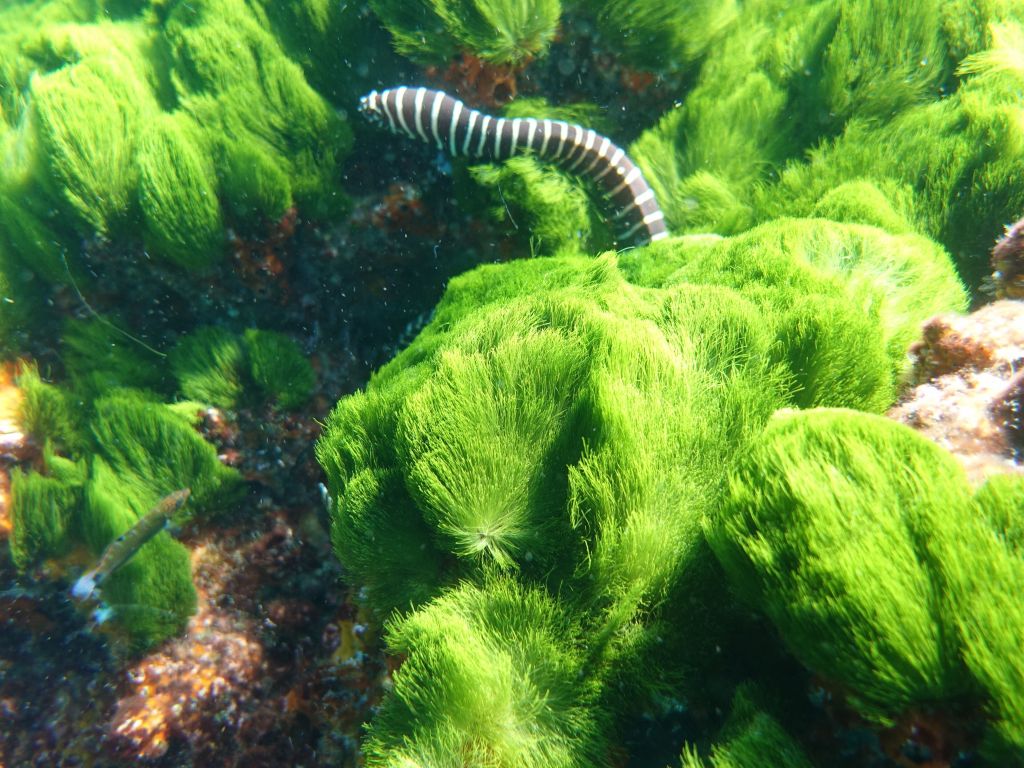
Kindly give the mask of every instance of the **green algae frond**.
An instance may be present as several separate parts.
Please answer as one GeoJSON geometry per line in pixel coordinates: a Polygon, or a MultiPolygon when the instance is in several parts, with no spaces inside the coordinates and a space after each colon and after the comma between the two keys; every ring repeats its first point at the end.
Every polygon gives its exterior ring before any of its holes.
{"type": "Polygon", "coordinates": [[[555,600],[538,590],[525,590],[508,579],[491,579],[482,585],[464,584],[410,616],[388,626],[392,649],[407,656],[395,677],[395,690],[372,724],[365,749],[368,766],[430,766],[462,763],[508,768],[570,768],[605,764],[608,745],[607,731],[594,704],[597,688],[588,677],[584,657],[578,646],[579,628],[555,600]]]}
{"type": "Polygon", "coordinates": [[[417,60],[430,63],[443,63],[461,50],[483,59],[497,63],[519,63],[544,51],[554,35],[561,11],[560,0],[426,0],[373,0],[370,5],[393,36],[398,51],[417,60]]]}
{"type": "Polygon", "coordinates": [[[277,401],[283,409],[293,410],[302,406],[310,396],[316,381],[313,369],[299,347],[290,337],[278,332],[254,329],[249,329],[243,334],[252,379],[258,389],[268,397],[277,401]]]}
{"type": "Polygon", "coordinates": [[[853,411],[827,410],[777,416],[731,476],[727,503],[711,518],[710,539],[738,591],[771,618],[789,649],[810,668],[843,687],[864,714],[884,720],[914,706],[968,700],[988,710],[992,719],[982,748],[994,765],[1019,757],[1024,746],[1024,662],[1024,614],[1017,599],[1024,576],[1024,563],[1005,536],[1021,512],[1014,482],[1000,480],[972,495],[963,471],[950,454],[901,424],[853,411]]]}
{"type": "Polygon", "coordinates": [[[770,714],[758,706],[756,691],[747,686],[740,688],[734,697],[728,720],[716,738],[708,758],[703,760],[694,746],[685,747],[680,759],[680,768],[759,768],[766,765],[776,766],[780,768],[811,768],[812,764],[799,745],[770,714]]]}
{"type": "Polygon", "coordinates": [[[881,418],[836,409],[776,417],[730,481],[729,501],[715,517],[711,541],[725,568],[746,597],[767,612],[796,656],[813,669],[850,687],[866,712],[890,716],[911,705],[963,695],[969,682],[958,655],[957,635],[945,604],[944,585],[927,561],[929,539],[954,535],[957,520],[970,512],[970,495],[962,469],[951,456],[908,428],[881,418]]]}
{"type": "MultiPolygon", "coordinates": [[[[223,258],[225,226],[256,231],[294,204],[315,217],[337,215],[346,205],[335,171],[353,142],[347,123],[309,86],[302,68],[290,58],[273,32],[267,30],[264,8],[236,0],[204,0],[188,3],[134,4],[113,16],[95,4],[55,3],[18,4],[0,12],[0,94],[0,144],[6,161],[0,174],[1,239],[12,246],[11,256],[49,280],[66,282],[64,259],[83,238],[136,239],[140,220],[144,244],[150,254],[189,270],[203,270],[223,258]]],[[[293,36],[316,19],[300,13],[276,31],[293,36]]],[[[328,13],[335,25],[355,24],[328,13]]]]}
{"type": "Polygon", "coordinates": [[[223,328],[207,326],[198,329],[181,339],[169,353],[170,368],[178,382],[181,393],[187,398],[221,407],[235,407],[239,401],[244,388],[245,351],[241,339],[223,328]]]}
{"type": "Polygon", "coordinates": [[[694,86],[680,103],[631,147],[631,154],[657,194],[672,232],[735,233],[779,216],[807,216],[816,210],[841,220],[876,224],[896,233],[912,231],[935,239],[953,254],[966,282],[977,286],[987,266],[987,252],[1002,223],[1015,219],[1024,204],[1023,192],[1009,170],[1020,165],[1023,142],[1020,121],[1009,117],[1023,81],[1016,46],[1024,20],[1008,3],[897,3],[890,0],[782,3],[767,0],[745,4],[701,64],[694,86]],[[837,209],[826,199],[847,183],[875,187],[851,209],[837,209]]]}
{"type": "Polygon", "coordinates": [[[224,408],[232,408],[255,404],[264,398],[274,400],[283,408],[291,410],[298,408],[310,397],[315,380],[315,374],[310,364],[296,343],[286,335],[275,331],[248,329],[241,337],[219,327],[205,326],[180,339],[169,355],[170,366],[185,398],[224,408]]]}

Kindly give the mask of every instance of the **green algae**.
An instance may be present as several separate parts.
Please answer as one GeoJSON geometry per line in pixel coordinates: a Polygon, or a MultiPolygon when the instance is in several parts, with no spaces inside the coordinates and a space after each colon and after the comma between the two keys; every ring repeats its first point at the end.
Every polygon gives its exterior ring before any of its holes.
{"type": "Polygon", "coordinates": [[[125,335],[118,318],[112,320],[100,315],[87,320],[70,320],[65,323],[63,339],[64,347],[64,362],[69,381],[79,394],[92,398],[119,387],[133,387],[159,393],[168,390],[160,353],[125,335]]]}
{"type": "Polygon", "coordinates": [[[255,385],[265,396],[274,400],[287,410],[297,410],[309,399],[316,381],[315,374],[309,362],[296,343],[286,335],[278,332],[248,328],[243,337],[248,358],[250,374],[255,385]]]}
{"type": "Polygon", "coordinates": [[[189,119],[161,115],[150,127],[141,140],[137,158],[139,170],[139,200],[143,213],[147,246],[186,269],[197,269],[203,267],[208,253],[217,253],[224,240],[222,214],[218,200],[213,163],[200,140],[196,126],[189,119]]]}
{"type": "Polygon", "coordinates": [[[249,329],[240,336],[220,327],[204,326],[181,338],[168,355],[171,371],[177,380],[181,394],[189,399],[224,408],[232,408],[256,404],[265,399],[275,400],[283,409],[293,410],[302,406],[311,394],[316,378],[310,363],[294,341],[283,333],[258,329],[249,329]]]}
{"type": "Polygon", "coordinates": [[[668,113],[630,149],[657,194],[671,231],[731,234],[778,216],[806,216],[815,211],[844,216],[825,200],[844,184],[874,185],[881,215],[869,215],[863,196],[849,221],[894,224],[893,232],[914,231],[937,240],[953,253],[963,276],[973,286],[980,280],[993,234],[1023,206],[1020,186],[1008,169],[1020,163],[1020,124],[1006,118],[1013,93],[1019,92],[1021,72],[1012,55],[1021,20],[1006,4],[991,3],[964,14],[937,3],[906,5],[886,1],[782,4],[768,1],[745,4],[738,19],[702,63],[695,84],[678,109],[668,113]],[[885,208],[900,212],[896,219],[885,208]]]}
{"type": "Polygon", "coordinates": [[[427,63],[440,63],[451,59],[457,52],[464,51],[489,61],[514,64],[543,53],[554,35],[561,11],[560,0],[425,0],[372,0],[371,7],[391,33],[398,51],[414,59],[427,63]]]}
{"type": "MultiPolygon", "coordinates": [[[[19,473],[15,476],[12,551],[18,569],[24,571],[42,559],[61,559],[82,545],[97,559],[112,540],[126,531],[162,497],[179,488],[191,488],[194,506],[210,512],[230,502],[240,482],[237,472],[220,464],[213,446],[205,442],[186,419],[139,390],[119,389],[91,401],[87,408],[72,407],[72,397],[57,387],[43,383],[31,372],[19,381],[27,394],[23,408],[30,434],[41,433],[54,440],[61,438],[69,458],[48,450],[41,471],[19,473]]],[[[131,649],[142,650],[181,631],[196,605],[187,549],[161,532],[99,588],[102,601],[112,612],[131,649]]]]}
{"type": "Polygon", "coordinates": [[[588,678],[585,658],[578,646],[579,627],[558,603],[542,591],[524,589],[511,580],[494,578],[481,585],[465,584],[412,615],[388,625],[392,648],[407,656],[395,678],[395,688],[371,726],[365,749],[369,766],[447,765],[456,760],[487,766],[558,766],[563,768],[604,764],[609,737],[594,702],[596,687],[588,678]]]}
{"type": "Polygon", "coordinates": [[[963,471],[950,454],[901,424],[851,411],[823,410],[776,417],[730,478],[729,500],[711,520],[710,539],[739,593],[770,616],[787,646],[807,666],[847,690],[849,699],[866,715],[885,720],[917,705],[970,700],[990,711],[991,720],[982,750],[994,765],[1021,755],[1023,677],[1021,636],[1024,618],[1015,596],[1024,577],[1022,560],[998,530],[998,521],[1020,512],[1012,481],[1000,481],[973,496],[963,471]]]}
{"type": "Polygon", "coordinates": [[[906,427],[882,418],[831,410],[777,417],[731,479],[729,499],[715,517],[711,543],[734,583],[745,597],[766,611],[795,655],[811,668],[849,688],[864,713],[889,717],[917,703],[954,698],[969,690],[942,584],[926,563],[929,537],[952,535],[954,519],[968,514],[971,498],[964,473],[952,456],[906,427]]]}
{"type": "Polygon", "coordinates": [[[811,768],[812,764],[796,741],[788,734],[771,714],[763,710],[757,703],[757,692],[747,685],[739,689],[734,697],[728,719],[715,740],[708,758],[702,760],[697,749],[691,745],[685,747],[680,759],[680,768],[757,768],[766,764],[783,768],[811,768]]]}
{"type": "MultiPolygon", "coordinates": [[[[71,547],[69,533],[73,518],[71,513],[81,505],[84,476],[75,482],[34,472],[16,470],[11,476],[11,490],[13,502],[11,512],[12,533],[10,545],[13,562],[19,570],[24,570],[43,556],[59,557],[68,553],[71,547]]],[[[55,456],[57,462],[66,461],[55,456]]]]}
{"type": "Polygon", "coordinates": [[[688,68],[703,55],[736,20],[739,4],[732,0],[698,0],[681,5],[650,0],[584,0],[572,4],[577,10],[595,18],[602,37],[620,56],[634,66],[656,72],[671,72],[688,68]]]}
{"type": "Polygon", "coordinates": [[[245,356],[244,346],[238,337],[225,329],[212,326],[198,328],[180,340],[171,350],[168,355],[169,366],[184,397],[220,407],[235,407],[240,400],[244,387],[243,377],[245,356]]]}
{"type": "MultiPolygon", "coordinates": [[[[1021,209],[1020,12],[1010,3],[778,2],[660,4],[607,0],[566,5],[591,18],[625,63],[685,77],[679,103],[629,149],[653,185],[677,239],[615,257],[584,259],[610,242],[582,185],[529,156],[468,172],[489,194],[484,206],[519,232],[510,252],[560,256],[480,269],[454,279],[430,326],[363,391],[340,402],[317,449],[330,480],[334,548],[388,627],[389,647],[407,657],[365,747],[372,764],[590,765],[609,762],[618,717],[657,694],[687,697],[715,670],[716,646],[742,614],[727,585],[769,618],[797,660],[842,688],[868,716],[885,722],[918,703],[942,706],[955,696],[989,715],[983,751],[992,764],[1009,764],[1024,752],[1019,493],[1012,481],[993,480],[972,496],[946,453],[852,412],[768,417],[777,408],[845,407],[879,413],[891,404],[906,373],[905,351],[925,317],[967,306],[959,276],[976,287],[992,237],[1021,209]],[[729,529],[728,514],[758,527],[729,529]],[[871,523],[849,530],[851,513],[871,523]],[[766,498],[790,481],[792,494],[766,498]]],[[[221,259],[226,225],[251,233],[297,204],[304,216],[332,218],[345,209],[340,167],[353,139],[337,108],[403,69],[380,50],[381,32],[349,3],[192,2],[22,3],[0,12],[0,288],[17,303],[0,305],[0,332],[6,345],[40,302],[20,276],[27,266],[46,283],[82,277],[73,255],[83,238],[141,235],[154,257],[197,273],[221,259]]],[[[188,484],[202,510],[222,504],[236,482],[189,425],[199,404],[236,408],[273,401],[300,410],[316,380],[309,362],[288,336],[264,330],[187,329],[167,360],[172,376],[101,320],[66,328],[67,389],[25,378],[27,431],[52,446],[38,471],[15,475],[13,552],[20,569],[85,543],[94,555],[169,490],[188,484]]],[[[455,50],[515,66],[546,51],[560,14],[558,2],[381,2],[373,6],[403,53],[443,67],[455,50]]],[[[185,550],[163,533],[112,579],[102,595],[139,648],[180,631],[194,605],[185,550]]],[[[689,749],[682,765],[807,764],[781,725],[741,696],[706,760],[689,749]]],[[[514,102],[507,115],[554,116],[556,107],[514,102]]],[[[598,107],[583,104],[570,119],[601,129],[598,107]]]]}
{"type": "MultiPolygon", "coordinates": [[[[5,93],[0,143],[9,161],[0,175],[0,206],[16,210],[0,227],[0,239],[13,244],[12,255],[49,280],[66,282],[65,252],[82,237],[132,237],[136,221],[143,221],[143,240],[151,253],[189,270],[203,270],[222,258],[226,223],[249,230],[278,219],[289,206],[297,204],[312,215],[337,215],[346,205],[335,171],[351,145],[351,132],[342,118],[309,86],[299,65],[291,61],[267,26],[262,9],[234,0],[212,2],[137,4],[124,7],[110,19],[95,3],[22,3],[2,11],[6,33],[0,39],[5,65],[0,72],[0,90],[5,93]]],[[[300,14],[295,23],[312,20],[300,14]]]]}
{"type": "MultiPolygon", "coordinates": [[[[897,236],[875,227],[818,220],[789,220],[767,224],[734,238],[685,238],[595,260],[564,256],[481,267],[452,280],[430,323],[413,343],[376,374],[365,390],[342,400],[327,422],[316,452],[326,470],[332,499],[332,539],[338,556],[364,588],[368,605],[397,627],[429,615],[435,605],[495,574],[554,596],[578,623],[601,716],[615,719],[625,709],[617,692],[633,691],[638,701],[678,685],[714,656],[709,646],[736,620],[736,606],[723,595],[721,575],[705,541],[705,522],[720,514],[728,469],[748,451],[759,451],[770,414],[779,407],[845,406],[881,411],[891,403],[905,367],[902,346],[923,320],[937,311],[962,307],[966,298],[943,250],[918,235],[897,236]]],[[[932,667],[925,657],[919,690],[903,680],[907,693],[896,705],[972,690],[970,677],[956,659],[957,643],[941,646],[956,630],[948,612],[936,631],[938,586],[907,581],[904,601],[923,595],[932,601],[909,616],[911,640],[935,651],[932,667]]],[[[378,723],[370,754],[384,766],[407,760],[443,761],[459,749],[455,734],[440,735],[424,708],[395,703],[405,715],[378,723]],[[417,754],[402,752],[403,739],[424,729],[435,734],[417,754]]],[[[417,671],[416,700],[446,702],[450,694],[417,671]]],[[[878,710],[886,679],[857,693],[878,710]]],[[[886,547],[893,523],[876,531],[878,552],[886,547]]],[[[936,473],[953,461],[935,448],[942,461],[929,461],[936,473]]],[[[888,589],[874,582],[864,590],[874,596],[888,589]]],[[[399,651],[417,653],[401,640],[399,651]]]]}

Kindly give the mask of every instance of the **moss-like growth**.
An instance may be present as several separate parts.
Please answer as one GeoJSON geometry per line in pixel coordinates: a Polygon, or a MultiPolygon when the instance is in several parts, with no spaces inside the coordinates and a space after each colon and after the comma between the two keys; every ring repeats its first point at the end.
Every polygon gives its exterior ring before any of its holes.
{"type": "Polygon", "coordinates": [[[186,487],[192,490],[190,506],[213,506],[228,495],[238,482],[237,472],[221,464],[212,445],[204,441],[186,420],[161,403],[149,400],[130,390],[112,393],[96,401],[89,427],[96,454],[103,459],[122,484],[132,487],[137,496],[152,504],[171,491],[186,487]]]}
{"type": "MultiPolygon", "coordinates": [[[[18,567],[23,570],[41,558],[60,558],[82,543],[98,558],[111,541],[123,533],[168,493],[185,487],[192,490],[189,512],[214,510],[229,501],[240,483],[237,472],[220,464],[213,446],[205,442],[182,415],[136,390],[117,390],[86,405],[79,400],[76,408],[70,408],[69,397],[55,387],[41,383],[32,371],[19,379],[26,393],[24,411],[32,428],[63,439],[73,459],[64,458],[47,450],[43,473],[17,473],[14,484],[12,550],[18,567]]],[[[102,584],[99,593],[133,648],[143,649],[180,630],[195,608],[196,596],[192,586],[188,551],[161,532],[102,584]]]]}
{"type": "Polygon", "coordinates": [[[264,399],[275,399],[285,410],[298,408],[307,401],[315,384],[315,373],[296,343],[283,333],[249,328],[242,338],[220,327],[204,327],[182,338],[172,350],[169,356],[171,369],[178,381],[181,393],[187,398],[225,408],[233,408],[257,403],[264,399]]]}
{"type": "Polygon", "coordinates": [[[59,557],[67,553],[71,546],[70,528],[76,511],[81,505],[84,480],[84,468],[73,466],[67,460],[54,456],[48,465],[55,470],[51,476],[15,470],[12,475],[12,499],[11,520],[12,524],[11,555],[16,567],[22,572],[42,557],[59,557]]]}
{"type": "Polygon", "coordinates": [[[475,166],[470,170],[473,180],[491,191],[491,216],[497,220],[504,222],[506,229],[515,231],[525,241],[528,236],[531,255],[582,254],[594,251],[594,245],[608,245],[610,239],[594,208],[582,183],[548,164],[529,157],[516,157],[497,165],[475,166]]]}
{"type": "Polygon", "coordinates": [[[568,578],[588,546],[594,567],[579,586],[579,596],[599,602],[622,601],[627,616],[636,600],[656,600],[699,539],[695,515],[668,511],[707,504],[714,463],[729,455],[728,443],[756,426],[774,406],[771,385],[778,375],[766,367],[769,337],[755,330],[759,318],[754,308],[733,294],[700,296],[688,287],[650,294],[627,285],[608,258],[599,262],[560,260],[476,271],[457,279],[422,337],[378,376],[375,387],[340,404],[318,448],[339,503],[333,535],[341,557],[367,585],[374,605],[385,613],[434,593],[440,586],[492,564],[558,579],[568,578]],[[665,466],[682,460],[682,444],[705,446],[700,456],[684,452],[691,470],[658,480],[665,466]],[[421,555],[413,560],[388,556],[395,541],[416,542],[421,555]],[[712,399],[707,388],[716,376],[725,376],[727,395],[712,399]],[[723,412],[731,396],[744,417],[723,412]],[[720,331],[720,336],[704,336],[707,327],[720,331]],[[747,342],[760,352],[748,355],[747,342]]]}
{"type": "Polygon", "coordinates": [[[291,184],[287,175],[257,143],[252,141],[242,141],[225,148],[227,172],[223,181],[223,195],[235,220],[252,230],[265,220],[279,220],[293,200],[291,184]]]}
{"type": "MultiPolygon", "coordinates": [[[[137,161],[140,169],[139,198],[144,217],[148,247],[186,268],[198,268],[206,265],[210,254],[218,253],[223,240],[223,228],[213,163],[202,141],[201,134],[185,115],[162,115],[149,125],[141,138],[137,161]]],[[[240,169],[232,167],[232,181],[240,169]]],[[[283,178],[284,190],[289,189],[283,178]]]]}
{"type": "Polygon", "coordinates": [[[987,252],[994,234],[1024,206],[1024,190],[1009,168],[1021,162],[1024,138],[1019,122],[1004,119],[1024,79],[1013,53],[1024,19],[1006,2],[977,6],[931,2],[908,5],[885,0],[783,3],[765,0],[742,5],[737,20],[708,54],[690,94],[630,148],[663,206],[671,231],[734,233],[779,215],[825,215],[882,226],[894,233],[913,231],[933,237],[953,253],[967,282],[977,284],[987,267],[987,252]],[[836,211],[835,190],[847,184],[862,184],[853,208],[850,189],[836,211]],[[867,184],[877,191],[864,195],[867,184]]]}
{"type": "MultiPolygon", "coordinates": [[[[658,258],[665,261],[659,284],[682,282],[728,285],[765,308],[781,344],[780,350],[796,377],[795,404],[805,407],[828,405],[880,411],[890,404],[897,383],[907,369],[906,349],[917,336],[920,323],[938,312],[966,309],[966,296],[946,254],[931,241],[915,235],[895,236],[877,228],[812,220],[782,220],[760,226],[732,239],[693,239],[679,244],[658,244],[658,258]],[[843,371],[851,364],[860,372],[854,381],[847,378],[843,371]]],[[[652,261],[648,256],[624,257],[625,267],[632,272],[652,261]]]]}
{"type": "Polygon", "coordinates": [[[129,59],[113,51],[109,56],[89,58],[74,66],[58,70],[33,82],[31,124],[37,127],[41,166],[38,180],[78,221],[83,230],[106,234],[119,225],[128,212],[138,183],[138,169],[133,161],[145,114],[156,109],[155,100],[129,59]]]}
{"type": "Polygon", "coordinates": [[[395,689],[373,722],[365,749],[369,766],[430,766],[466,764],[502,768],[570,768],[605,764],[609,746],[607,729],[593,705],[597,689],[579,644],[579,629],[563,608],[541,591],[523,589],[508,579],[492,579],[482,586],[465,584],[417,612],[388,626],[388,640],[391,650],[406,657],[395,676],[395,689]]]}
{"type": "Polygon", "coordinates": [[[742,688],[735,695],[728,721],[716,739],[708,759],[702,761],[695,747],[687,746],[680,757],[681,768],[760,768],[767,765],[783,768],[811,768],[812,764],[800,747],[772,716],[758,706],[753,691],[742,688]]]}
{"type": "MultiPolygon", "coordinates": [[[[103,602],[111,611],[118,624],[127,634],[132,647],[141,650],[183,630],[188,619],[195,611],[197,599],[192,581],[189,551],[166,532],[161,532],[148,542],[125,564],[104,581],[101,591],[103,602]]],[[[162,495],[147,488],[148,483],[126,482],[123,475],[101,458],[93,458],[79,525],[92,551],[98,556],[105,546],[127,530],[158,501],[162,495]]],[[[167,478],[152,478],[154,486],[167,478]]]]}
{"type": "MultiPolygon", "coordinates": [[[[315,217],[336,215],[346,205],[336,171],[352,140],[347,124],[308,84],[301,68],[288,58],[260,5],[234,0],[167,3],[131,3],[113,17],[104,4],[48,3],[18,4],[0,11],[0,94],[0,146],[7,161],[0,177],[0,239],[12,248],[11,256],[51,280],[64,280],[64,249],[93,236],[135,236],[140,217],[148,253],[191,269],[202,269],[222,257],[225,224],[252,230],[278,218],[293,203],[315,217]]],[[[319,17],[299,14],[291,23],[313,22],[319,17]]],[[[347,15],[338,24],[355,24],[347,15]]]]}
{"type": "Polygon", "coordinates": [[[225,408],[233,408],[238,404],[244,388],[245,349],[240,339],[229,331],[217,327],[210,326],[201,328],[182,338],[169,353],[168,361],[172,372],[177,380],[181,393],[187,398],[225,408]]]}
{"type": "Polygon", "coordinates": [[[632,64],[647,70],[659,72],[672,72],[685,68],[703,55],[725,29],[734,22],[738,14],[738,4],[733,0],[698,0],[686,3],[666,3],[659,0],[585,0],[576,4],[596,16],[600,32],[607,45],[632,64]]]}
{"type": "Polygon", "coordinates": [[[77,449],[83,445],[82,426],[82,414],[72,396],[56,386],[43,381],[35,367],[26,367],[18,377],[17,384],[22,394],[22,399],[19,420],[26,435],[40,444],[48,442],[58,449],[72,448],[77,449]]]}
{"type": "Polygon", "coordinates": [[[95,317],[87,320],[70,320],[65,323],[63,357],[68,375],[76,391],[80,396],[92,398],[119,387],[134,387],[159,392],[168,391],[163,361],[158,352],[126,334],[115,321],[104,317],[95,317]]]}
{"type": "Polygon", "coordinates": [[[304,0],[300,2],[282,3],[272,0],[257,0],[268,20],[267,26],[275,35],[290,58],[300,64],[314,89],[338,107],[348,108],[371,89],[385,83],[400,83],[405,62],[394,52],[390,35],[379,23],[375,15],[369,12],[365,3],[338,3],[331,0],[304,0]],[[351,55],[356,50],[363,52],[372,51],[373,67],[366,66],[366,58],[351,55]]]}
{"type": "MultiPolygon", "coordinates": [[[[794,654],[812,669],[842,686],[864,713],[878,717],[892,716],[915,704],[953,699],[972,692],[975,686],[963,662],[964,641],[958,627],[983,618],[962,596],[966,582],[994,590],[996,604],[1010,583],[997,578],[971,580],[967,574],[989,560],[994,546],[975,546],[980,540],[999,545],[974,508],[964,472],[951,455],[905,426],[881,418],[838,409],[777,416],[732,476],[728,501],[713,518],[710,540],[737,589],[769,616],[794,654]]],[[[1007,651],[1010,635],[986,623],[984,637],[1007,651]]],[[[997,673],[1000,684],[1013,677],[1005,668],[997,673]]],[[[1008,626],[1018,626],[1015,617],[1007,615],[1008,626]]],[[[995,561],[1007,564],[1006,552],[995,561]]]]}
{"type": "Polygon", "coordinates": [[[984,702],[992,721],[981,750],[991,765],[1013,764],[1024,758],[1024,610],[1021,605],[1020,592],[1024,579],[1024,559],[1020,545],[1024,510],[1024,481],[1019,477],[992,477],[975,495],[976,516],[958,528],[955,535],[938,541],[930,553],[941,566],[964,647],[963,656],[968,668],[984,693],[984,702]]]}
{"type": "MultiPolygon", "coordinates": [[[[528,590],[546,590],[579,622],[587,656],[616,691],[635,691],[637,701],[679,679],[681,666],[706,658],[731,614],[719,591],[721,579],[703,538],[703,520],[718,508],[727,471],[746,446],[757,445],[770,413],[782,405],[830,403],[882,410],[890,402],[901,363],[890,356],[890,342],[943,304],[962,304],[963,295],[938,249],[921,241],[913,257],[899,256],[902,240],[867,226],[789,220],[734,238],[686,238],[595,260],[572,257],[542,258],[479,268],[452,281],[431,322],[414,342],[374,377],[367,389],[339,402],[316,448],[333,496],[332,539],[339,558],[362,585],[371,607],[400,626],[430,614],[461,582],[481,583],[497,572],[528,590]],[[936,295],[931,268],[949,279],[936,295]],[[911,300],[915,289],[932,291],[930,300],[911,300]],[[938,262],[916,268],[916,258],[938,262]],[[861,239],[879,243],[877,253],[861,239]]],[[[438,727],[422,705],[386,727],[407,734],[438,727]]],[[[382,765],[408,757],[393,734],[373,748],[382,765]]],[[[940,669],[949,673],[947,692],[969,678],[955,663],[954,642],[940,669]]],[[[612,717],[624,707],[621,698],[605,690],[596,708],[612,717]]],[[[442,684],[415,692],[447,712],[442,684]]],[[[877,533],[880,548],[895,523],[877,533]]]]}
{"type": "Polygon", "coordinates": [[[250,329],[243,334],[251,374],[256,386],[286,409],[299,408],[309,399],[316,381],[313,369],[297,344],[287,336],[278,332],[250,329]]]}
{"type": "Polygon", "coordinates": [[[1005,474],[990,477],[976,493],[975,500],[983,515],[987,517],[996,533],[1002,537],[1011,550],[1024,557],[1024,477],[1019,475],[1005,474]]]}
{"type": "Polygon", "coordinates": [[[492,0],[488,3],[477,0],[373,0],[370,5],[394,38],[396,48],[402,53],[425,63],[444,63],[457,53],[463,51],[496,63],[520,63],[543,52],[554,35],[561,11],[560,0],[492,0]]]}

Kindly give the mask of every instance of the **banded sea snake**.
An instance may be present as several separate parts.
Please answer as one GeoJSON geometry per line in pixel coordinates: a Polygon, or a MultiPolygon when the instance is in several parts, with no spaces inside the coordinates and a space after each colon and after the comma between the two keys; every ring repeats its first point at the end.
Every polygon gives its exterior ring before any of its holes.
{"type": "Polygon", "coordinates": [[[615,208],[612,223],[619,231],[619,242],[643,244],[668,237],[663,213],[641,171],[626,155],[624,150],[594,131],[559,120],[524,118],[494,118],[469,107],[459,100],[439,90],[401,86],[380,91],[375,90],[360,99],[359,110],[372,121],[389,129],[392,133],[431,143],[453,155],[498,160],[529,152],[594,182],[615,208]]]}

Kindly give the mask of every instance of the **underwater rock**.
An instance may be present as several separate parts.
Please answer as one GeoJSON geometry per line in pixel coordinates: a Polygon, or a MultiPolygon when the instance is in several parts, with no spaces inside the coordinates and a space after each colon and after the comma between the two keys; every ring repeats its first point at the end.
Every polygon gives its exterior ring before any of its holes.
{"type": "Polygon", "coordinates": [[[928,321],[923,330],[923,339],[911,348],[913,363],[912,380],[915,384],[889,412],[890,416],[917,429],[952,452],[962,463],[975,483],[994,473],[1007,472],[1024,473],[1021,442],[1021,420],[1022,396],[1019,370],[1024,363],[1024,302],[1003,300],[986,305],[969,315],[940,315],[928,321]]]}
{"type": "Polygon", "coordinates": [[[992,249],[992,266],[997,298],[1024,299],[1024,218],[1007,228],[1005,233],[992,249]]]}

